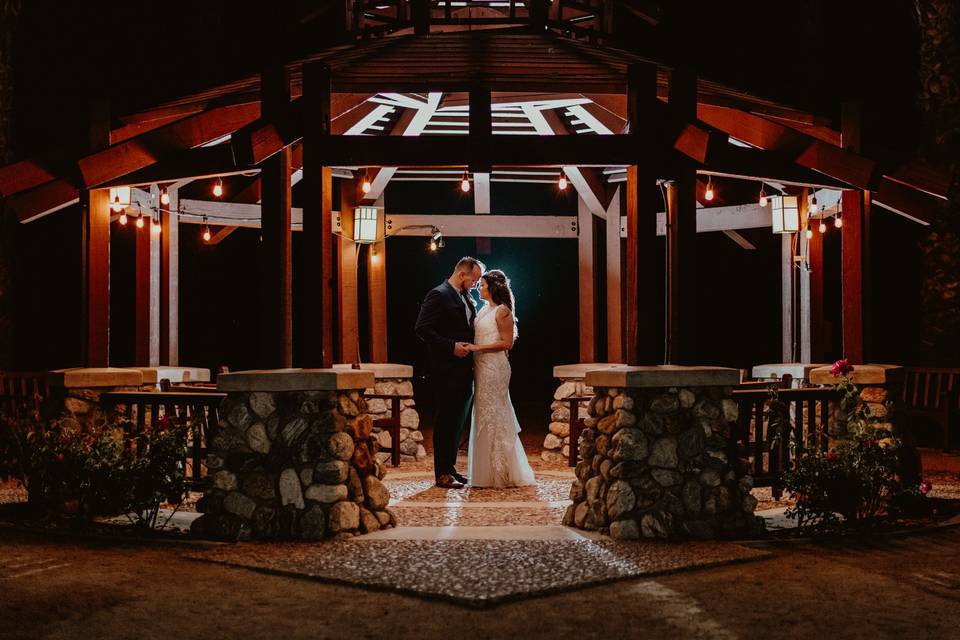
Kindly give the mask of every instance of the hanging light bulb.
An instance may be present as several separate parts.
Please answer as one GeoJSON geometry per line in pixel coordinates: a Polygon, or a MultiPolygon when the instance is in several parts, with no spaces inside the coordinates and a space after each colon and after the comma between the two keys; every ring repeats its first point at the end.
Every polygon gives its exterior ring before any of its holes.
{"type": "Polygon", "coordinates": [[[376,265],[379,263],[379,255],[376,249],[376,245],[371,245],[371,249],[370,256],[371,264],[376,265]]]}
{"type": "Polygon", "coordinates": [[[170,197],[167,191],[166,187],[161,189],[160,199],[161,205],[169,205],[170,201],[170,197]]]}
{"type": "Polygon", "coordinates": [[[834,221],[834,226],[839,229],[843,226],[842,217],[842,196],[840,201],[838,201],[838,206],[836,215],[834,221]]]}
{"type": "Polygon", "coordinates": [[[211,238],[211,233],[209,227],[207,223],[207,218],[205,215],[203,218],[204,225],[202,233],[202,238],[204,242],[209,242],[211,238]]]}
{"type": "Polygon", "coordinates": [[[827,230],[827,226],[824,220],[822,219],[821,219],[819,224],[818,231],[822,234],[824,234],[827,230]]]}
{"type": "Polygon", "coordinates": [[[808,240],[812,238],[813,236],[813,231],[808,221],[808,223],[805,231],[805,235],[808,240]]]}
{"type": "Polygon", "coordinates": [[[814,190],[809,206],[809,213],[816,214],[819,210],[819,206],[817,202],[816,196],[816,192],[814,190]]]}
{"type": "Polygon", "coordinates": [[[119,218],[119,222],[120,224],[125,226],[128,222],[128,218],[125,209],[121,209],[120,215],[119,218]]]}
{"type": "Polygon", "coordinates": [[[460,185],[462,192],[467,193],[470,191],[470,187],[469,174],[465,169],[460,185]]]}
{"type": "Polygon", "coordinates": [[[372,190],[372,185],[370,181],[368,172],[365,170],[364,178],[361,187],[363,193],[367,194],[372,190]]]}
{"type": "Polygon", "coordinates": [[[761,182],[761,187],[759,197],[759,204],[762,208],[767,205],[767,196],[765,192],[763,184],[761,182]]]}
{"type": "Polygon", "coordinates": [[[111,203],[111,208],[115,213],[123,211],[123,207],[118,194],[114,199],[113,203],[111,203]]]}
{"type": "Polygon", "coordinates": [[[222,197],[223,193],[223,185],[222,178],[218,178],[213,188],[212,192],[215,197],[222,197]]]}
{"type": "Polygon", "coordinates": [[[432,252],[436,252],[437,248],[437,243],[436,241],[431,239],[428,246],[429,246],[429,250],[432,252]]]}
{"type": "Polygon", "coordinates": [[[708,182],[704,194],[704,199],[707,201],[713,201],[715,194],[714,189],[712,183],[712,178],[708,178],[708,182]]]}
{"type": "Polygon", "coordinates": [[[144,226],[144,222],[142,212],[138,214],[138,215],[135,223],[137,228],[143,228],[144,226]]]}
{"type": "Polygon", "coordinates": [[[151,215],[151,231],[154,233],[161,233],[161,223],[159,219],[155,218],[151,215]]]}
{"type": "Polygon", "coordinates": [[[564,190],[568,187],[568,182],[565,174],[561,171],[558,181],[558,187],[560,190],[564,190]]]}

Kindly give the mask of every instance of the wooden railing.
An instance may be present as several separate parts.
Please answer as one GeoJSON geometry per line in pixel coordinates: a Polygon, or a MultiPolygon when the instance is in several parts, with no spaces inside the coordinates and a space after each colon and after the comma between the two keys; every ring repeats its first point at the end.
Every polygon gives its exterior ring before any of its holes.
{"type": "Polygon", "coordinates": [[[830,404],[839,398],[839,393],[831,388],[777,389],[777,400],[784,405],[781,417],[787,421],[776,442],[765,411],[771,398],[770,388],[762,389],[734,389],[732,398],[737,402],[739,411],[736,427],[731,433],[731,449],[738,457],[750,460],[750,472],[753,476],[755,486],[773,486],[775,496],[779,497],[778,477],[809,447],[817,447],[825,451],[829,445],[830,404]]]}
{"type": "Polygon", "coordinates": [[[189,486],[193,489],[202,489],[207,449],[206,445],[208,437],[219,426],[219,405],[227,393],[205,390],[184,392],[114,392],[101,394],[101,405],[106,410],[123,408],[122,412],[131,422],[132,435],[143,432],[165,416],[171,419],[184,420],[188,429],[188,454],[185,463],[189,486]]]}
{"type": "Polygon", "coordinates": [[[33,411],[39,412],[43,403],[49,395],[49,389],[46,372],[23,372],[1,371],[0,376],[0,413],[15,418],[21,416],[26,412],[33,411]]]}
{"type": "Polygon", "coordinates": [[[365,400],[378,399],[389,401],[391,410],[390,417],[377,419],[373,421],[374,425],[389,432],[391,436],[391,463],[393,467],[398,467],[401,461],[400,442],[400,433],[401,425],[400,421],[401,405],[401,400],[410,399],[414,396],[407,396],[379,394],[364,395],[365,400]]]}
{"type": "Polygon", "coordinates": [[[940,428],[943,450],[949,451],[953,443],[951,437],[955,419],[960,413],[960,368],[940,368],[906,367],[901,395],[905,412],[910,422],[910,431],[915,431],[918,424],[917,417],[932,422],[940,428]]]}

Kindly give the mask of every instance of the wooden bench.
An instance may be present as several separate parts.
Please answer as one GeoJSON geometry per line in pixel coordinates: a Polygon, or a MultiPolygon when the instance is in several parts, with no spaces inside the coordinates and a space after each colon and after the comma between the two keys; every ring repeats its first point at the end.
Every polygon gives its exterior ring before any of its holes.
{"type": "Polygon", "coordinates": [[[914,418],[926,418],[939,426],[942,434],[942,445],[945,452],[951,449],[951,431],[960,406],[960,368],[951,368],[905,367],[901,398],[909,423],[910,430],[914,432],[914,418]]]}
{"type": "Polygon", "coordinates": [[[33,411],[39,412],[43,403],[49,397],[49,389],[46,372],[28,372],[0,371],[0,413],[16,419],[26,412],[33,411]]]}
{"type": "Polygon", "coordinates": [[[377,419],[373,420],[373,425],[391,434],[391,465],[397,468],[400,464],[400,434],[401,424],[400,420],[401,406],[401,401],[414,398],[411,396],[405,396],[381,394],[365,394],[364,399],[368,401],[372,399],[379,399],[390,402],[390,417],[377,419]]]}

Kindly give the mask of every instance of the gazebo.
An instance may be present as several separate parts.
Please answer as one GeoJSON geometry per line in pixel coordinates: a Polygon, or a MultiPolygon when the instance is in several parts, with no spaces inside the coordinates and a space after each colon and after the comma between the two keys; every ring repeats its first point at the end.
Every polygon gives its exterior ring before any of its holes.
{"type": "Polygon", "coordinates": [[[862,362],[867,238],[872,207],[883,207],[925,225],[937,200],[946,198],[948,175],[918,161],[888,167],[861,154],[856,106],[845,105],[839,128],[825,117],[696,76],[691,63],[663,63],[635,54],[617,31],[615,17],[625,12],[656,25],[659,12],[626,2],[432,2],[414,0],[382,3],[330,3],[321,19],[343,20],[343,40],[300,58],[266,64],[261,74],[124,113],[100,113],[90,121],[90,152],[54,169],[39,155],[0,168],[0,188],[9,212],[24,225],[78,203],[83,211],[83,364],[109,366],[109,238],[113,225],[150,219],[136,243],[136,350],[138,366],[179,365],[178,242],[185,225],[195,225],[214,244],[239,227],[260,227],[270,266],[261,273],[262,367],[325,367],[355,360],[360,333],[367,333],[372,361],[386,361],[386,237],[395,234],[578,238],[580,362],[691,363],[699,360],[689,340],[695,329],[697,300],[688,284],[696,278],[697,258],[691,244],[696,232],[721,231],[742,245],[741,229],[768,226],[783,234],[783,361],[822,360],[817,328],[823,314],[821,236],[803,231],[828,217],[842,218],[843,352],[852,362],[862,362]],[[472,192],[476,216],[392,215],[382,196],[389,181],[463,181],[472,192]],[[499,216],[489,207],[491,181],[562,182],[578,194],[579,216],[499,216]],[[755,180],[757,196],[712,207],[714,187],[727,178],[755,180]],[[367,261],[370,328],[357,327],[357,253],[367,261]],[[376,234],[365,241],[352,227],[362,205],[375,222],[376,234]],[[652,261],[661,236],[666,236],[665,288],[652,261]],[[293,273],[307,290],[294,331],[293,273]],[[183,197],[190,182],[205,184],[213,198],[183,197]],[[309,250],[294,256],[291,236],[301,230],[309,250]],[[234,175],[240,186],[221,198],[223,181],[234,175]],[[292,207],[291,188],[297,183],[303,207],[292,207]],[[343,181],[339,204],[332,200],[334,178],[343,181]]]}

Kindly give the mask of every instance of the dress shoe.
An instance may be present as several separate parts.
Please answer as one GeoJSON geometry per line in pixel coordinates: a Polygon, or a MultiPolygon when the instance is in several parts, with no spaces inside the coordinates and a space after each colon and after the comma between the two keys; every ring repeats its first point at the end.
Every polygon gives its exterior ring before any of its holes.
{"type": "Polygon", "coordinates": [[[437,479],[436,484],[437,487],[448,489],[458,489],[463,488],[464,485],[456,480],[452,475],[442,475],[437,479]]]}
{"type": "Polygon", "coordinates": [[[455,471],[454,470],[451,474],[456,481],[464,485],[468,484],[468,479],[464,476],[455,471]]]}

